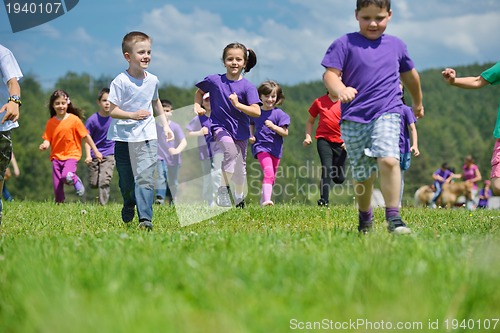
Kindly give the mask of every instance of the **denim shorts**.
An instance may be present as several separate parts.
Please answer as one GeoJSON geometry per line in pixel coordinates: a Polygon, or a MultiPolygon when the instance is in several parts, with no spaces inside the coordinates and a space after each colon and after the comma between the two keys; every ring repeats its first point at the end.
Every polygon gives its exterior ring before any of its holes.
{"type": "Polygon", "coordinates": [[[408,170],[411,164],[411,152],[406,153],[400,154],[400,169],[403,171],[408,170]]]}
{"type": "Polygon", "coordinates": [[[366,180],[371,177],[372,173],[378,171],[377,158],[384,157],[392,157],[400,160],[399,140],[400,136],[400,125],[401,119],[399,113],[384,113],[378,118],[369,123],[360,123],[349,121],[343,121],[341,127],[342,139],[344,140],[351,168],[352,175],[355,180],[361,182],[366,180]]]}

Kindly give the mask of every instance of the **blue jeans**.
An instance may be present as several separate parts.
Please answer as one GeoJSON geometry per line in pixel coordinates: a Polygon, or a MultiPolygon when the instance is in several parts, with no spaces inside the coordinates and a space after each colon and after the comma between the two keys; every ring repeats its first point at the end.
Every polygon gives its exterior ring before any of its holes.
{"type": "Polygon", "coordinates": [[[437,202],[436,201],[440,196],[442,192],[442,188],[443,184],[437,181],[434,181],[434,184],[436,191],[431,201],[433,203],[437,202]]]}
{"type": "Polygon", "coordinates": [[[153,213],[154,191],[154,173],[156,168],[157,158],[157,140],[149,140],[142,142],[115,142],[115,153],[116,167],[119,177],[119,185],[124,203],[124,207],[132,207],[137,206],[139,221],[151,221],[153,213]]]}
{"type": "Polygon", "coordinates": [[[178,179],[179,169],[180,165],[175,165],[171,166],[167,165],[166,160],[158,160],[157,171],[158,173],[156,183],[156,197],[163,199],[168,198],[175,201],[179,184],[178,179]]]}

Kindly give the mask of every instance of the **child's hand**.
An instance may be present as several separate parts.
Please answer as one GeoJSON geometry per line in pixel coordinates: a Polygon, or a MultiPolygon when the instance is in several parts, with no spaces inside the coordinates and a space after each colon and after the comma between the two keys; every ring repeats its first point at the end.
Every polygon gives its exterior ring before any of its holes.
{"type": "Polygon", "coordinates": [[[446,68],[446,69],[442,71],[442,75],[445,80],[449,83],[451,84],[454,83],[456,76],[456,72],[454,69],[450,68],[446,68]]]}
{"type": "Polygon", "coordinates": [[[249,139],[249,143],[251,144],[254,144],[256,140],[255,136],[251,136],[249,139]]]}
{"type": "Polygon", "coordinates": [[[422,105],[416,106],[414,105],[413,107],[412,105],[412,109],[416,118],[419,119],[424,117],[424,107],[422,105]]]}
{"type": "Polygon", "coordinates": [[[312,141],[311,137],[308,135],[303,141],[304,148],[305,147],[309,147],[307,146],[311,145],[312,141]]]}
{"type": "Polygon", "coordinates": [[[131,119],[138,120],[143,120],[147,118],[151,115],[151,113],[145,110],[138,110],[138,111],[131,113],[131,119]]]}
{"type": "Polygon", "coordinates": [[[236,93],[232,93],[229,97],[230,100],[233,105],[233,106],[237,107],[235,106],[239,103],[237,94],[236,93]]]}
{"type": "Polygon", "coordinates": [[[92,161],[92,157],[90,155],[86,157],[84,161],[85,164],[89,165],[92,161]]]}
{"type": "Polygon", "coordinates": [[[197,108],[195,106],[194,111],[194,113],[199,116],[206,114],[206,109],[205,109],[201,107],[197,108]]]}
{"type": "Polygon", "coordinates": [[[352,101],[358,92],[355,88],[351,87],[346,87],[345,89],[341,91],[338,97],[341,102],[343,103],[347,103],[352,101]]]}
{"type": "Polygon", "coordinates": [[[202,130],[203,135],[208,135],[209,131],[207,127],[203,126],[201,130],[202,130]]]}
{"type": "Polygon", "coordinates": [[[420,155],[420,154],[419,150],[417,146],[411,146],[410,151],[413,152],[414,156],[416,157],[420,155]]]}
{"type": "Polygon", "coordinates": [[[172,148],[168,148],[168,150],[167,150],[170,155],[177,155],[178,153],[177,149],[170,147],[172,148]]]}
{"type": "Polygon", "coordinates": [[[266,125],[264,126],[266,126],[272,130],[273,130],[274,124],[271,120],[267,119],[269,120],[266,120],[264,124],[266,125]]]}
{"type": "Polygon", "coordinates": [[[98,160],[100,163],[103,159],[103,156],[101,152],[98,151],[93,153],[95,153],[95,156],[98,160]]]}
{"type": "Polygon", "coordinates": [[[169,128],[165,128],[164,126],[164,134],[167,142],[174,140],[175,138],[173,131],[169,128]]]}
{"type": "Polygon", "coordinates": [[[41,145],[40,143],[39,150],[43,151],[48,149],[49,145],[50,145],[48,141],[44,141],[41,145]]]}

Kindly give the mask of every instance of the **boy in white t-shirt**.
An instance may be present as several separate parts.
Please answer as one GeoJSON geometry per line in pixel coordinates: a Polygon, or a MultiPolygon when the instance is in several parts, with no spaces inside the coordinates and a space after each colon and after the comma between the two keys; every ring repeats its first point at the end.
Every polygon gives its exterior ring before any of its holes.
{"type": "Polygon", "coordinates": [[[150,231],[153,227],[152,222],[154,195],[154,173],[157,161],[157,136],[155,120],[152,114],[153,108],[158,116],[157,121],[162,125],[167,141],[173,140],[173,134],[167,122],[158,94],[159,81],[156,76],[146,71],[151,59],[151,40],[149,36],[142,32],[133,31],[125,35],[122,42],[122,52],[129,65],[128,69],[120,74],[112,81],[108,98],[111,105],[110,114],[113,119],[108,132],[108,139],[115,141],[115,154],[116,166],[119,177],[119,186],[124,202],[121,214],[123,222],[128,223],[134,219],[136,205],[139,219],[139,227],[150,231]]]}

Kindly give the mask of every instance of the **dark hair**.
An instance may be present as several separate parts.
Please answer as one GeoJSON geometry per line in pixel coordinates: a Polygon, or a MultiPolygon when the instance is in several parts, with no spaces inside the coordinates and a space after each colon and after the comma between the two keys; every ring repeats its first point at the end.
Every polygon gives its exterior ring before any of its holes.
{"type": "Polygon", "coordinates": [[[449,169],[448,164],[449,163],[445,162],[443,164],[442,162],[441,168],[444,169],[449,169]]]}
{"type": "Polygon", "coordinates": [[[263,82],[258,88],[259,97],[261,95],[268,95],[272,93],[274,91],[276,91],[277,97],[276,105],[279,105],[283,103],[285,98],[282,89],[280,85],[274,81],[270,80],[263,82]]]}
{"type": "Polygon", "coordinates": [[[371,5],[374,5],[380,8],[386,8],[388,12],[389,11],[391,10],[391,0],[357,0],[356,7],[356,11],[358,11],[362,9],[371,5]]]}
{"type": "Polygon", "coordinates": [[[83,111],[73,106],[69,97],[68,93],[63,90],[55,90],[51,95],[49,101],[49,106],[50,116],[53,117],[57,114],[53,106],[54,101],[58,98],[60,97],[64,97],[67,101],[68,105],[67,109],[67,113],[70,113],[75,115],[82,119],[83,115],[83,111]]]}
{"type": "Polygon", "coordinates": [[[171,101],[167,99],[160,99],[160,101],[163,107],[164,106],[168,106],[172,107],[173,106],[171,101]]]}
{"type": "Polygon", "coordinates": [[[110,89],[105,87],[106,88],[102,88],[98,95],[98,100],[99,102],[102,98],[104,94],[108,94],[110,93],[110,89]]]}
{"type": "Polygon", "coordinates": [[[254,51],[253,50],[248,48],[244,45],[240,43],[236,42],[228,44],[223,51],[222,58],[223,62],[226,57],[227,51],[230,49],[242,49],[244,54],[244,59],[246,63],[246,67],[244,68],[244,72],[246,73],[250,71],[257,63],[257,57],[254,51]]]}
{"type": "Polygon", "coordinates": [[[137,31],[133,31],[128,33],[123,37],[122,44],[122,53],[124,54],[127,52],[131,52],[134,44],[138,42],[144,41],[147,40],[151,41],[151,38],[146,34],[142,32],[137,31]]]}

